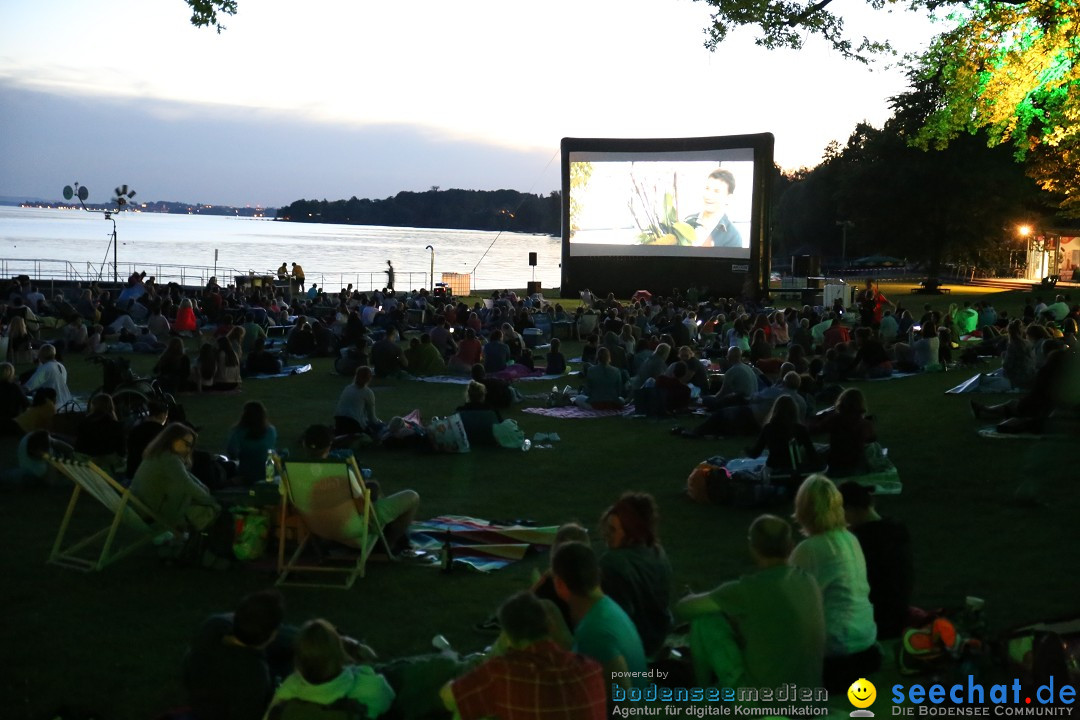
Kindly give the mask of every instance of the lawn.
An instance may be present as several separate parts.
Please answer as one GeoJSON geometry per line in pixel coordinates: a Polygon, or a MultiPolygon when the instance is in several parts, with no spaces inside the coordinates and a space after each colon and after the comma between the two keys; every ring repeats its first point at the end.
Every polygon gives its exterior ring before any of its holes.
{"type": "MultiPolygon", "coordinates": [[[[1080,514],[1080,496],[1074,491],[1076,444],[980,440],[965,397],[942,394],[975,371],[959,370],[892,381],[859,383],[905,484],[904,494],[880,500],[881,511],[907,522],[913,536],[917,573],[916,604],[928,608],[959,604],[967,594],[985,598],[992,631],[1076,611],[1074,570],[1080,563],[1075,520],[1080,514]],[[1013,489],[1027,477],[1039,477],[1043,508],[1014,504],[1013,489]]],[[[93,711],[103,718],[147,718],[184,702],[178,671],[188,638],[206,615],[231,609],[241,595],[274,583],[268,564],[220,572],[162,567],[148,550],[97,574],[82,574],[44,564],[69,494],[67,490],[4,490],[0,506],[5,541],[0,551],[4,619],[0,658],[5,717],[48,718],[62,705],[93,711]]],[[[676,591],[708,589],[751,568],[744,543],[747,524],[760,511],[693,504],[682,493],[688,473],[705,456],[739,454],[748,439],[690,440],[670,435],[671,423],[627,418],[559,421],[515,411],[510,413],[528,434],[557,431],[563,439],[551,450],[496,450],[451,456],[369,450],[359,457],[388,491],[411,487],[421,493],[421,518],[449,512],[489,518],[528,518],[545,525],[577,520],[594,529],[601,511],[625,489],[654,493],[661,510],[661,536],[674,566],[676,591]]],[[[444,576],[432,568],[403,564],[373,564],[351,591],[286,588],[288,620],[299,622],[319,615],[364,638],[386,658],[430,651],[432,635],[443,633],[459,650],[479,650],[492,639],[471,629],[509,593],[524,586],[547,558],[538,555],[489,576],[463,571],[444,576]]],[[[189,418],[201,428],[199,447],[219,451],[245,400],[258,399],[267,405],[284,447],[296,447],[299,434],[311,422],[328,422],[345,377],[334,375],[328,360],[315,360],[312,372],[279,380],[247,381],[240,395],[182,395],[189,418]]],[[[420,407],[425,418],[446,414],[463,401],[464,386],[382,380],[374,387],[382,419],[420,407]]],[[[72,388],[84,394],[100,383],[100,368],[77,357],[68,360],[72,388]]],[[[994,295],[995,306],[1014,312],[1023,305],[1020,292],[994,295]]],[[[936,306],[978,296],[957,291],[931,300],[936,306]]],[[[551,388],[537,382],[521,384],[523,394],[538,393],[551,388]]],[[[136,357],[133,366],[146,374],[153,358],[136,357]]],[[[882,290],[909,302],[904,288],[882,290]]]]}

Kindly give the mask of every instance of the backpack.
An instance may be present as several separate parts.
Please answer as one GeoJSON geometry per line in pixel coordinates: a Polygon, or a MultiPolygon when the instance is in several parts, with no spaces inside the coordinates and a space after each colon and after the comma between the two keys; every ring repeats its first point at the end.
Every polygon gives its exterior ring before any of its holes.
{"type": "Polygon", "coordinates": [[[693,501],[703,504],[727,504],[731,502],[732,490],[732,478],[730,472],[723,466],[726,462],[726,458],[715,456],[698,464],[687,478],[687,493],[693,501]]]}

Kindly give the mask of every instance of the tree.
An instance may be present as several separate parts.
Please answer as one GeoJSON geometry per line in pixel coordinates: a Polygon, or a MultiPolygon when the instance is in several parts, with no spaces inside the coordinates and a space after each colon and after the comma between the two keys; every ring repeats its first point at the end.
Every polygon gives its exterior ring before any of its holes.
{"type": "MultiPolygon", "coordinates": [[[[909,133],[908,141],[919,147],[941,149],[959,137],[981,131],[989,146],[1012,143],[1017,159],[1028,162],[1028,170],[1043,189],[1064,195],[1062,209],[1080,217],[1080,4],[1072,0],[908,0],[906,7],[916,10],[949,10],[951,28],[935,37],[925,52],[906,59],[912,90],[923,104],[908,104],[906,122],[917,121],[919,131],[909,133]]],[[[756,43],[769,48],[800,48],[808,35],[820,35],[844,56],[866,62],[879,53],[892,53],[888,43],[864,38],[857,45],[844,32],[843,19],[828,9],[833,0],[816,0],[805,4],[788,0],[703,0],[714,8],[706,46],[714,49],[734,26],[755,25],[761,31],[756,43]]],[[[867,0],[876,9],[897,5],[899,0],[867,0]]]]}
{"type": "Polygon", "coordinates": [[[202,27],[213,26],[219,34],[225,28],[219,21],[219,14],[233,16],[237,11],[237,0],[185,0],[192,10],[191,23],[196,27],[202,27]]]}

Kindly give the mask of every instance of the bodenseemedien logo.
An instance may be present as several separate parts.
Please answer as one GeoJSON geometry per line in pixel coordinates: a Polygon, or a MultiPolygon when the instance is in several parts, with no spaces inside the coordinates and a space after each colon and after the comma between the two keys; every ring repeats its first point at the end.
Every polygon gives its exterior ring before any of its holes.
{"type": "Polygon", "coordinates": [[[864,678],[860,678],[851,684],[848,690],[847,694],[849,701],[856,709],[850,713],[850,717],[874,717],[874,713],[868,709],[874,702],[876,698],[876,688],[872,683],[864,678]]]}

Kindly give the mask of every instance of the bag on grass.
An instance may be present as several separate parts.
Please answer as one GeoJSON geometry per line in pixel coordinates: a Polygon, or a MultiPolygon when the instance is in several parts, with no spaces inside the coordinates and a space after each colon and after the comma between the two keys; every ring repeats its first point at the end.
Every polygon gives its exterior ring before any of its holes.
{"type": "Polygon", "coordinates": [[[714,456],[698,464],[690,474],[687,480],[687,493],[693,501],[704,504],[726,504],[729,500],[731,493],[731,476],[729,472],[724,466],[726,459],[719,456],[714,456]]]}
{"type": "Polygon", "coordinates": [[[511,449],[520,449],[524,443],[525,437],[525,433],[520,428],[515,420],[511,419],[507,419],[492,426],[492,432],[496,441],[501,447],[511,449]]]}
{"type": "Polygon", "coordinates": [[[262,556],[265,550],[269,528],[269,521],[267,517],[257,510],[252,508],[237,508],[232,511],[235,525],[234,532],[233,552],[238,560],[247,561],[253,560],[262,556]]]}
{"type": "Polygon", "coordinates": [[[455,413],[445,418],[434,417],[427,430],[433,449],[439,452],[456,453],[469,453],[470,447],[464,425],[459,414],[455,413]]]}

